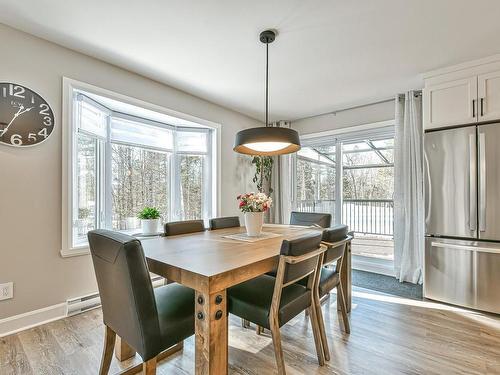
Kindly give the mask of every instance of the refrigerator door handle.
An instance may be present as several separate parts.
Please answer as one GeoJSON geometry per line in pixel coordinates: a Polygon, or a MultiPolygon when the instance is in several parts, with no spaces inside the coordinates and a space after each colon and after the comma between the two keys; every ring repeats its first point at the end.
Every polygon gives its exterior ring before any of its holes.
{"type": "Polygon", "coordinates": [[[476,165],[475,161],[476,157],[476,143],[474,134],[470,134],[469,137],[469,227],[471,231],[477,231],[477,206],[476,197],[477,193],[476,186],[476,165]]]}
{"type": "Polygon", "coordinates": [[[479,196],[479,231],[486,231],[486,152],[485,137],[485,133],[479,133],[479,196]]]}
{"type": "Polygon", "coordinates": [[[432,247],[462,250],[474,252],[478,252],[489,253],[500,254],[500,248],[489,247],[479,246],[471,246],[458,244],[454,244],[442,242],[431,242],[432,247]]]}
{"type": "Polygon", "coordinates": [[[430,169],[429,163],[426,152],[425,154],[424,152],[424,166],[426,174],[425,182],[426,180],[428,187],[428,189],[426,193],[428,198],[427,201],[426,213],[425,222],[426,224],[430,219],[431,214],[432,192],[430,169]]]}

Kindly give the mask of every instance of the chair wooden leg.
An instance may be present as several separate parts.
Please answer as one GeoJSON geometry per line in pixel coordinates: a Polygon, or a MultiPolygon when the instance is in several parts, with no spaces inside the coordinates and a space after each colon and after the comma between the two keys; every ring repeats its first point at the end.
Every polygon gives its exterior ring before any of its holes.
{"type": "MultiPolygon", "coordinates": [[[[323,352],[324,354],[324,359],[327,361],[331,360],[330,359],[330,355],[326,332],[325,327],[323,315],[321,307],[321,301],[320,299],[320,303],[315,302],[315,305],[317,313],[317,320],[321,339],[323,352]]],[[[328,300],[327,298],[325,301],[328,300]]]]}
{"type": "Polygon", "coordinates": [[[109,371],[110,366],[113,354],[114,346],[115,346],[116,334],[112,329],[105,325],[105,329],[104,346],[100,366],[99,375],[107,375],[109,371]]]}
{"type": "Polygon", "coordinates": [[[349,318],[347,314],[347,307],[345,301],[343,288],[341,283],[337,286],[338,292],[337,298],[339,299],[341,313],[342,315],[345,331],[345,332],[349,334],[350,332],[350,323],[349,318]]]}
{"type": "Polygon", "coordinates": [[[277,365],[278,371],[278,375],[286,375],[284,359],[281,342],[281,335],[279,325],[277,321],[271,317],[270,320],[270,328],[272,336],[273,343],[274,349],[277,365]]]}
{"type": "Polygon", "coordinates": [[[143,374],[146,375],[156,375],[157,359],[156,357],[153,358],[143,363],[143,374]]]}
{"type": "Polygon", "coordinates": [[[322,344],[322,340],[320,332],[320,328],[318,322],[318,317],[316,305],[312,305],[309,309],[310,317],[310,322],[311,322],[314,339],[318,360],[319,366],[324,366],[325,362],[325,358],[322,344]]]}
{"type": "Polygon", "coordinates": [[[263,333],[263,328],[261,326],[257,325],[256,326],[256,334],[259,335],[262,333],[263,333]]]}

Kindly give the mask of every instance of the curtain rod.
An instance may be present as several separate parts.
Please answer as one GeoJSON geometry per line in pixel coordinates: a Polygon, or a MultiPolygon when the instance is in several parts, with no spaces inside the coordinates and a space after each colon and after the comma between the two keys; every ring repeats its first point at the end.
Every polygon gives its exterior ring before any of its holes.
{"type": "MultiPolygon", "coordinates": [[[[307,119],[328,115],[334,115],[340,112],[356,109],[362,108],[378,104],[394,101],[396,97],[391,97],[393,98],[389,98],[369,103],[359,105],[355,106],[332,111],[314,115],[304,117],[295,119],[290,122],[294,122],[307,119]]],[[[412,90],[415,92],[416,96],[418,96],[422,95],[422,90],[412,90]]],[[[405,96],[403,95],[405,94],[398,94],[398,97],[401,97],[401,95],[405,96]]]]}
{"type": "Polygon", "coordinates": [[[364,104],[351,107],[345,108],[340,109],[319,114],[298,118],[291,121],[293,122],[318,117],[328,115],[334,115],[337,113],[350,110],[366,107],[374,105],[388,102],[396,100],[393,98],[395,97],[381,100],[374,102],[364,104]]]}

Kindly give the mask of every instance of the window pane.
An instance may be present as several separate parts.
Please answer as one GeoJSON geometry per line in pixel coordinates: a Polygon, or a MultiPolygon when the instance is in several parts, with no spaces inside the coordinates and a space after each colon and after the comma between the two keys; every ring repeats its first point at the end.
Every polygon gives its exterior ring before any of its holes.
{"type": "Polygon", "coordinates": [[[319,200],[335,200],[335,168],[329,167],[323,165],[319,167],[319,200]]]}
{"type": "Polygon", "coordinates": [[[73,211],[73,246],[87,242],[87,232],[96,228],[97,192],[97,146],[98,148],[97,140],[82,134],[77,135],[77,158],[75,168],[75,176],[76,188],[74,200],[75,209],[73,211]]]}
{"type": "Polygon", "coordinates": [[[183,155],[179,155],[180,171],[180,201],[181,205],[180,214],[180,220],[184,220],[203,219],[203,205],[204,171],[204,162],[205,156],[183,155]]]}
{"type": "Polygon", "coordinates": [[[316,174],[314,166],[311,162],[303,161],[305,160],[297,159],[296,184],[296,201],[309,201],[314,200],[316,196],[315,192],[316,190],[316,174]]]}
{"type": "Polygon", "coordinates": [[[317,163],[297,158],[296,181],[296,195],[294,203],[294,209],[305,212],[319,212],[334,213],[335,199],[335,165],[330,166],[322,163],[317,163]]]}
{"type": "Polygon", "coordinates": [[[111,121],[111,140],[121,142],[168,150],[173,150],[173,134],[171,129],[154,126],[114,117],[111,121]]]}
{"type": "Polygon", "coordinates": [[[76,113],[79,113],[78,127],[85,131],[103,138],[107,137],[107,120],[108,114],[96,106],[93,105],[80,96],[77,102],[79,106],[79,111],[76,113]]]}
{"type": "Polygon", "coordinates": [[[394,168],[390,167],[384,167],[380,168],[371,168],[349,169],[344,169],[343,192],[344,199],[393,199],[394,185],[394,168]]]}
{"type": "Polygon", "coordinates": [[[160,211],[165,221],[169,221],[170,187],[170,175],[169,170],[170,154],[165,152],[158,152],[132,146],[112,144],[112,227],[116,230],[136,229],[140,228],[140,221],[137,217],[138,213],[146,206],[155,207],[160,211]]]}
{"type": "Polygon", "coordinates": [[[335,146],[317,146],[311,147],[307,146],[300,149],[297,153],[298,155],[308,159],[319,161],[328,164],[334,165],[335,161],[335,146]]]}
{"type": "Polygon", "coordinates": [[[182,131],[178,130],[176,134],[177,140],[177,148],[179,151],[198,152],[207,152],[207,144],[208,132],[182,131]]]}

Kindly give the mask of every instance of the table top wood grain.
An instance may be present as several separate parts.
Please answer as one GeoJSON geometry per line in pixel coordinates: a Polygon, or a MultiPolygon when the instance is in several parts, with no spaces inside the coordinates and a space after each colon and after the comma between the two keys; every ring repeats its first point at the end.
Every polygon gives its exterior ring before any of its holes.
{"type": "Polygon", "coordinates": [[[211,283],[210,293],[219,288],[225,288],[255,276],[269,271],[276,267],[282,241],[286,239],[290,240],[303,236],[318,233],[321,229],[310,227],[283,225],[264,225],[263,231],[280,234],[280,236],[255,242],[246,242],[225,238],[226,235],[246,232],[244,227],[229,228],[181,235],[143,240],[142,244],[151,272],[159,274],[172,280],[201,291],[206,291],[207,286],[211,283]],[[218,284],[216,280],[225,280],[218,284]]]}

